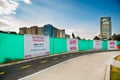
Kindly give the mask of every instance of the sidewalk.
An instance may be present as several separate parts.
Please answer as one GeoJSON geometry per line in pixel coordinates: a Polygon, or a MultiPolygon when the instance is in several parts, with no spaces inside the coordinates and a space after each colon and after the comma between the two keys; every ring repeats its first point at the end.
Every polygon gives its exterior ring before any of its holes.
{"type": "Polygon", "coordinates": [[[105,76],[105,72],[107,65],[106,63],[110,62],[114,55],[115,56],[120,55],[120,51],[115,51],[113,52],[105,52],[97,53],[93,54],[85,55],[69,60],[59,64],[60,65],[55,65],[55,66],[44,70],[28,76],[18,80],[104,80],[105,76]]]}
{"type": "Polygon", "coordinates": [[[111,64],[112,65],[120,68],[120,61],[114,60],[113,61],[111,64]]]}

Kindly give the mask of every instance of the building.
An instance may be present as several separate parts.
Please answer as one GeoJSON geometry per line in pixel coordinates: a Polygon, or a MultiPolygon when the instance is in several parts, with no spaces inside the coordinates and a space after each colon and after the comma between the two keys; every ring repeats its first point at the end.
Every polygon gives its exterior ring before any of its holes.
{"type": "Polygon", "coordinates": [[[34,26],[33,26],[29,28],[25,27],[21,28],[19,28],[19,34],[32,34],[39,35],[48,36],[52,38],[54,37],[57,38],[65,38],[65,29],[62,30],[57,28],[50,24],[47,24],[42,27],[34,26]]]}
{"type": "Polygon", "coordinates": [[[27,27],[21,27],[23,28],[19,28],[19,34],[27,34],[27,27]]]}
{"type": "Polygon", "coordinates": [[[65,30],[64,29],[62,30],[59,29],[50,24],[45,25],[43,26],[44,30],[44,35],[47,36],[58,38],[65,38],[65,30]]]}
{"type": "Polygon", "coordinates": [[[19,28],[19,34],[38,34],[37,31],[38,33],[37,29],[38,31],[38,26],[32,26],[29,28],[25,27],[21,28],[19,28]]]}
{"type": "Polygon", "coordinates": [[[44,31],[43,35],[44,33],[44,37],[45,36],[55,37],[54,31],[55,32],[54,26],[50,25],[52,24],[48,24],[43,26],[44,31]]]}
{"type": "Polygon", "coordinates": [[[38,35],[44,35],[44,28],[42,27],[38,27],[37,32],[38,35]]]}
{"type": "Polygon", "coordinates": [[[31,27],[30,28],[30,34],[36,34],[37,36],[38,32],[37,34],[38,30],[37,32],[38,28],[38,26],[33,26],[31,27]]]}
{"type": "Polygon", "coordinates": [[[31,34],[31,32],[30,28],[27,28],[27,34],[31,34]]]}
{"type": "Polygon", "coordinates": [[[60,38],[65,38],[65,29],[61,29],[63,30],[60,30],[60,38]]]}
{"type": "Polygon", "coordinates": [[[111,17],[101,17],[100,22],[100,35],[101,39],[107,39],[111,38],[112,30],[111,21],[111,17]]]}
{"type": "Polygon", "coordinates": [[[70,35],[69,34],[65,34],[65,38],[70,38],[70,35]]]}
{"type": "Polygon", "coordinates": [[[56,33],[54,33],[56,38],[60,38],[60,30],[56,28],[54,28],[55,32],[56,33]]]}

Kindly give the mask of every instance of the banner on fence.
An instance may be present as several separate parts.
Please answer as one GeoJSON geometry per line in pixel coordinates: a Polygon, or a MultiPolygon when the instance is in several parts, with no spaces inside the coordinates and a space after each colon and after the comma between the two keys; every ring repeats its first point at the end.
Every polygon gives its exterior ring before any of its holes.
{"type": "Polygon", "coordinates": [[[28,34],[24,35],[24,58],[26,59],[39,56],[48,55],[49,55],[50,51],[49,50],[49,37],[47,36],[31,35],[26,35],[28,34]]]}
{"type": "Polygon", "coordinates": [[[116,49],[117,43],[117,41],[108,41],[108,50],[112,50],[116,49]]]}
{"type": "Polygon", "coordinates": [[[102,41],[100,40],[94,40],[93,45],[94,50],[101,50],[102,48],[102,41]]]}
{"type": "Polygon", "coordinates": [[[67,41],[67,51],[71,52],[74,51],[78,51],[78,40],[76,39],[72,39],[68,38],[67,41]]]}

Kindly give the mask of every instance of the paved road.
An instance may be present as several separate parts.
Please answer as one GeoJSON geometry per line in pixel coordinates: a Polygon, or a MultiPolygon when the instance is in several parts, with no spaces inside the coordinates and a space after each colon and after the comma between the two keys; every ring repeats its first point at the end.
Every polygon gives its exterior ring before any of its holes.
{"type": "Polygon", "coordinates": [[[58,55],[50,57],[39,59],[37,59],[30,61],[18,64],[11,65],[3,67],[0,67],[0,80],[16,80],[18,79],[26,76],[39,71],[54,65],[56,64],[64,61],[77,56],[81,56],[87,54],[92,54],[97,51],[88,51],[86,52],[81,52],[68,54],[58,55]]]}
{"type": "Polygon", "coordinates": [[[104,76],[106,72],[105,71],[107,66],[106,64],[110,62],[112,58],[118,55],[120,55],[120,51],[116,51],[114,52],[107,52],[92,54],[82,56],[66,61],[61,64],[55,66],[51,68],[41,71],[31,75],[24,78],[18,80],[104,80],[105,76],[104,76]]]}

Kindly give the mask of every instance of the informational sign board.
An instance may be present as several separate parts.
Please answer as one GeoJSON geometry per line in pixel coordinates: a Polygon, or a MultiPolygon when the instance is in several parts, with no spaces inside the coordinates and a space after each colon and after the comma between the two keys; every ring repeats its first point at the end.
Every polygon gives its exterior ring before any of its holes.
{"type": "Polygon", "coordinates": [[[100,40],[94,40],[93,45],[94,50],[102,50],[102,41],[100,40]]]}
{"type": "Polygon", "coordinates": [[[67,51],[69,52],[78,51],[78,40],[76,39],[72,39],[68,38],[67,41],[67,51]]]}
{"type": "Polygon", "coordinates": [[[118,48],[116,48],[117,46],[117,41],[108,41],[108,50],[114,50],[118,48]]]}
{"type": "Polygon", "coordinates": [[[47,36],[31,35],[26,35],[28,34],[24,35],[24,58],[26,59],[36,57],[38,56],[49,55],[50,51],[49,46],[49,37],[47,36]]]}

